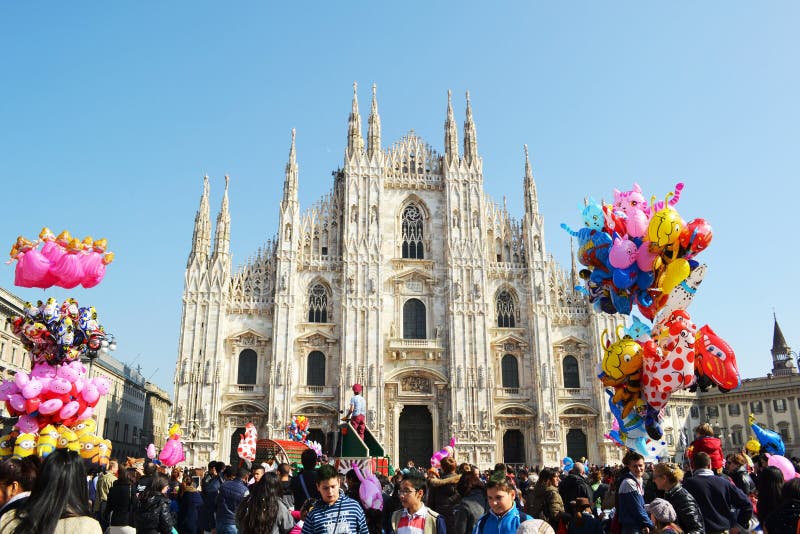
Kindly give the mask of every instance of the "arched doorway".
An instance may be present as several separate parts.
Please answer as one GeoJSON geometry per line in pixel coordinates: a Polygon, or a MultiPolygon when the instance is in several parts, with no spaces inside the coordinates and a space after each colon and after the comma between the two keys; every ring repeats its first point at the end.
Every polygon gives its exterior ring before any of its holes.
{"type": "Polygon", "coordinates": [[[229,464],[233,466],[238,466],[240,461],[237,450],[239,443],[241,435],[245,433],[245,427],[241,427],[234,430],[231,436],[231,440],[229,464]]]}
{"type": "Polygon", "coordinates": [[[517,429],[512,429],[507,431],[506,431],[503,437],[503,461],[507,464],[525,464],[525,452],[524,437],[521,431],[517,429]]]}
{"type": "Polygon", "coordinates": [[[405,405],[399,417],[399,457],[401,466],[405,467],[409,460],[413,460],[416,466],[429,466],[430,459],[433,454],[433,423],[431,413],[425,405],[405,405]]]}
{"type": "Polygon", "coordinates": [[[573,428],[568,431],[566,439],[567,447],[567,455],[575,461],[577,461],[581,458],[588,457],[587,438],[585,433],[581,429],[573,428]]]}
{"type": "Polygon", "coordinates": [[[326,443],[326,438],[325,434],[323,430],[319,428],[310,428],[309,431],[307,440],[314,441],[318,443],[325,449],[326,443]]]}

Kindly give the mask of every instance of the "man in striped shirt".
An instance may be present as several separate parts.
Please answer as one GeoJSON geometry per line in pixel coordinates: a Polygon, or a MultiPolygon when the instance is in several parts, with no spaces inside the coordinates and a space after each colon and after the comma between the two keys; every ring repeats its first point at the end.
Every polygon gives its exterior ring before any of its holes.
{"type": "Polygon", "coordinates": [[[317,480],[316,485],[321,497],[321,502],[317,504],[307,516],[302,528],[302,534],[368,534],[364,513],[359,503],[340,492],[340,486],[337,472],[331,465],[323,465],[317,471],[317,480]]]}

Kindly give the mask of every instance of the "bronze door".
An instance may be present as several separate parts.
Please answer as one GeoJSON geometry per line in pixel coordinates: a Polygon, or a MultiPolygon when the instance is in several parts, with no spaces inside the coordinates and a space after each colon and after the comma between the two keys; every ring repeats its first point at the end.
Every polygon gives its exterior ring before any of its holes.
{"type": "Polygon", "coordinates": [[[406,405],[401,412],[399,419],[399,458],[401,467],[405,467],[409,460],[413,460],[416,466],[426,468],[430,466],[430,460],[433,454],[433,426],[432,417],[427,407],[422,405],[406,405]]]}

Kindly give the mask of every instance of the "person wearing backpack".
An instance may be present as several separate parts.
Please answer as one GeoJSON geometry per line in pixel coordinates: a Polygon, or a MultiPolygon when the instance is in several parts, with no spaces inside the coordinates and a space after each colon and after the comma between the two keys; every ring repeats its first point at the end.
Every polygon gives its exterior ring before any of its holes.
{"type": "Polygon", "coordinates": [[[412,534],[422,532],[426,534],[446,534],[447,531],[444,518],[434,511],[424,505],[424,498],[427,482],[421,473],[413,471],[404,477],[400,484],[398,491],[402,509],[393,512],[391,520],[391,530],[393,534],[412,534]]]}
{"type": "Polygon", "coordinates": [[[550,524],[554,530],[558,530],[561,517],[564,512],[564,506],[563,501],[558,491],[559,479],[559,474],[555,469],[549,468],[544,468],[540,471],[538,479],[534,487],[528,489],[525,501],[525,512],[532,517],[544,520],[550,524]]]}
{"type": "Polygon", "coordinates": [[[485,485],[473,471],[463,472],[456,488],[462,499],[455,508],[454,513],[454,526],[452,530],[448,530],[448,534],[471,534],[477,521],[487,512],[488,506],[486,496],[485,485]]]}
{"type": "Polygon", "coordinates": [[[524,512],[520,512],[515,504],[516,490],[513,481],[506,476],[494,476],[489,478],[487,485],[487,499],[490,511],[480,518],[472,534],[515,534],[521,523],[531,518],[524,512]]]}

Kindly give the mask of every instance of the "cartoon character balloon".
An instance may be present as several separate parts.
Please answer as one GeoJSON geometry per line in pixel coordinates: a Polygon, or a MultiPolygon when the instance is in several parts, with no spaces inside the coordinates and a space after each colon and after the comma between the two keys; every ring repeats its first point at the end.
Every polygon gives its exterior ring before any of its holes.
{"type": "Polygon", "coordinates": [[[185,456],[182,442],[180,441],[181,433],[179,424],[175,423],[170,428],[168,433],[169,437],[166,442],[159,455],[159,460],[166,466],[171,467],[185,460],[185,456]]]}
{"type": "Polygon", "coordinates": [[[780,434],[768,429],[763,428],[757,424],[754,414],[750,414],[749,419],[750,426],[761,446],[761,452],[775,455],[784,456],[785,454],[785,446],[780,434]]]}
{"type": "Polygon", "coordinates": [[[257,430],[255,426],[252,422],[248,422],[246,425],[245,433],[240,435],[240,440],[237,449],[237,453],[240,458],[246,461],[252,462],[255,461],[256,453],[257,430]]]}
{"type": "Polygon", "coordinates": [[[434,454],[431,459],[431,466],[435,468],[440,467],[440,461],[449,456],[454,456],[455,450],[456,438],[452,436],[449,444],[435,453],[434,454]]]}

